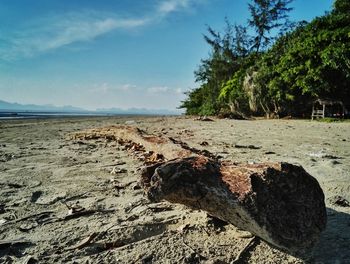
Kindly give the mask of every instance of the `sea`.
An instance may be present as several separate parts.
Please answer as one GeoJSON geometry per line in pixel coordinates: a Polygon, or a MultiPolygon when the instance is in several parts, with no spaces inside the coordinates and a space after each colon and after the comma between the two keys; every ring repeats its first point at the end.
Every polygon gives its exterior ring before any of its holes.
{"type": "Polygon", "coordinates": [[[0,120],[9,119],[31,119],[50,118],[71,117],[88,117],[107,116],[117,116],[117,114],[96,113],[92,112],[52,112],[30,111],[0,111],[0,120]]]}
{"type": "Polygon", "coordinates": [[[104,117],[121,116],[125,117],[130,116],[162,116],[177,115],[179,114],[159,113],[144,113],[140,112],[140,113],[136,112],[132,113],[119,113],[97,112],[65,112],[43,111],[4,111],[0,110],[0,120],[13,119],[45,119],[49,118],[80,117],[104,117]]]}

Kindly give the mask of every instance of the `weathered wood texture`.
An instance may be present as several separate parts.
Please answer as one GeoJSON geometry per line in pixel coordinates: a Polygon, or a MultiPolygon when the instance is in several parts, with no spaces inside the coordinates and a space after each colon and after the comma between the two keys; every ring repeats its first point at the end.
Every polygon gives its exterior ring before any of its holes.
{"type": "Polygon", "coordinates": [[[122,145],[130,146],[130,150],[152,152],[163,156],[163,160],[169,160],[183,157],[187,157],[197,155],[201,155],[213,158],[216,156],[205,150],[200,150],[189,146],[184,142],[175,139],[171,137],[162,137],[149,134],[145,131],[133,126],[121,125],[114,125],[116,126],[111,126],[87,130],[70,134],[68,136],[69,139],[77,140],[78,139],[82,140],[99,139],[114,140],[122,145]]]}
{"type": "Polygon", "coordinates": [[[201,156],[170,161],[143,173],[142,182],[148,197],[153,201],[166,200],[170,202],[183,204],[195,209],[205,210],[210,214],[258,236],[277,247],[296,253],[310,249],[317,241],[321,232],[326,227],[326,211],[324,201],[324,195],[316,179],[311,176],[301,167],[285,163],[243,164],[236,164],[228,162],[220,163],[201,156]]]}
{"type": "Polygon", "coordinates": [[[186,205],[192,208],[204,210],[216,217],[233,224],[258,236],[277,247],[293,252],[297,252],[309,249],[316,243],[322,230],[326,227],[326,212],[323,193],[316,179],[311,176],[301,167],[285,163],[239,164],[227,161],[219,162],[211,152],[191,148],[184,142],[170,138],[151,135],[135,127],[121,125],[95,129],[74,133],[68,137],[75,139],[91,139],[104,138],[108,140],[115,140],[124,146],[128,146],[128,150],[140,152],[152,152],[152,155],[164,157],[160,159],[144,155],[143,161],[148,164],[153,162],[164,161],[147,167],[143,170],[141,182],[149,199],[156,201],[165,200],[186,205]]]}
{"type": "Polygon", "coordinates": [[[147,134],[145,131],[140,129],[136,127],[124,125],[115,125],[101,128],[91,129],[76,133],[70,134],[69,137],[71,139],[79,139],[83,140],[96,139],[103,138],[109,140],[114,140],[118,142],[123,145],[126,143],[134,143],[142,145],[143,148],[148,151],[153,151],[153,152],[162,154],[166,160],[174,159],[181,157],[187,157],[192,155],[192,151],[184,148],[179,144],[175,144],[171,138],[161,137],[147,134]]]}

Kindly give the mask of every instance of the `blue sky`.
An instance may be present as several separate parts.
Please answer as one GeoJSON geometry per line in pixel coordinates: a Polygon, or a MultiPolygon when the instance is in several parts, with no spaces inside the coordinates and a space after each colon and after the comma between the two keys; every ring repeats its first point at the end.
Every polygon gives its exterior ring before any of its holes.
{"type": "MultiPolygon", "coordinates": [[[[247,0],[23,0],[0,0],[0,99],[12,102],[40,104],[72,105],[89,109],[116,107],[125,108],[175,109],[185,97],[183,93],[196,86],[193,73],[200,63],[200,59],[208,57],[209,49],[203,39],[207,24],[220,31],[223,27],[225,15],[233,23],[244,24],[248,17],[247,0]]],[[[332,0],[295,0],[292,5],[294,9],[290,14],[292,21],[309,20],[331,9],[332,0]]]]}

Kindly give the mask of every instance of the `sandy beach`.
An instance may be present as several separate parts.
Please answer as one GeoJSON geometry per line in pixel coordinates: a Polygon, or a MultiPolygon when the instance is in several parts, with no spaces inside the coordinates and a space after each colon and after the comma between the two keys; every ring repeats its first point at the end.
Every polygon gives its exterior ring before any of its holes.
{"type": "Polygon", "coordinates": [[[0,120],[0,263],[231,263],[252,237],[250,233],[216,221],[204,212],[189,209],[184,206],[165,202],[149,203],[138,184],[141,162],[112,140],[97,139],[93,140],[68,140],[68,134],[86,129],[118,124],[127,124],[138,127],[152,134],[166,136],[181,140],[190,146],[200,149],[205,149],[228,160],[247,163],[273,161],[282,161],[300,165],[318,180],[325,194],[328,221],[327,226],[313,252],[303,259],[290,255],[270,246],[263,241],[254,246],[244,258],[242,263],[350,263],[350,208],[345,201],[350,201],[350,123],[327,123],[305,120],[265,120],[245,121],[216,119],[212,122],[195,121],[193,117],[88,117],[12,120],[0,120]],[[84,209],[84,213],[69,214],[84,209]]]}

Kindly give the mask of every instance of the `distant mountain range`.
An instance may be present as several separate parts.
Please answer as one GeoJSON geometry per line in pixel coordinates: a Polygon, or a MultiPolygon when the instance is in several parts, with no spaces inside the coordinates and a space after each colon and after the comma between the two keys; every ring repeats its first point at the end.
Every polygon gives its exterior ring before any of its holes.
{"type": "Polygon", "coordinates": [[[50,104],[44,105],[24,104],[5,102],[7,101],[0,100],[0,111],[40,111],[61,112],[83,112],[87,110],[81,108],[70,106],[71,105],[65,106],[55,106],[50,104]]]}
{"type": "Polygon", "coordinates": [[[88,114],[86,113],[97,114],[126,114],[157,115],[177,115],[181,114],[181,111],[175,111],[163,109],[156,109],[134,108],[127,109],[115,108],[106,108],[96,109],[96,111],[91,111],[81,108],[68,105],[66,106],[57,106],[49,104],[45,105],[26,104],[12,103],[0,100],[0,112],[18,112],[22,111],[23,112],[27,111],[32,112],[52,112],[75,113],[81,113],[88,114]]]}
{"type": "Polygon", "coordinates": [[[181,111],[175,111],[163,109],[156,109],[136,108],[123,109],[117,108],[102,108],[100,109],[96,109],[96,113],[116,114],[133,114],[138,115],[136,114],[149,115],[177,115],[181,114],[181,111]]]}

